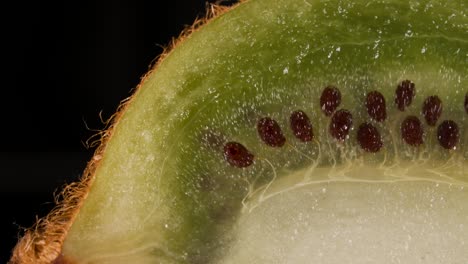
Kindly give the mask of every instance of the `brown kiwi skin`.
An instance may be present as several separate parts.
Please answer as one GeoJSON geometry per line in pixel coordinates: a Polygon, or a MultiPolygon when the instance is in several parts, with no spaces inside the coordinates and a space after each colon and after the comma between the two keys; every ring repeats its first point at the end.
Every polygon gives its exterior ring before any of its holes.
{"type": "Polygon", "coordinates": [[[98,146],[95,151],[93,157],[88,163],[79,181],[70,184],[64,187],[61,191],[55,198],[56,206],[47,216],[36,221],[34,225],[26,230],[14,248],[8,264],[74,264],[78,262],[69,259],[61,254],[62,245],[72,224],[88,194],[90,187],[93,182],[96,169],[100,166],[100,162],[105,154],[106,144],[111,138],[115,127],[128,106],[132,103],[132,99],[147,78],[172,51],[175,48],[189,36],[213,19],[226,12],[234,8],[247,0],[240,0],[237,4],[230,6],[224,6],[220,4],[211,4],[207,6],[205,16],[201,18],[197,18],[194,23],[183,30],[178,37],[172,39],[168,45],[164,48],[162,53],[153,61],[157,62],[150,66],[150,70],[144,75],[140,83],[134,91],[132,96],[122,101],[115,114],[105,123],[107,127],[103,130],[96,134],[93,138],[100,138],[92,144],[98,146]]]}

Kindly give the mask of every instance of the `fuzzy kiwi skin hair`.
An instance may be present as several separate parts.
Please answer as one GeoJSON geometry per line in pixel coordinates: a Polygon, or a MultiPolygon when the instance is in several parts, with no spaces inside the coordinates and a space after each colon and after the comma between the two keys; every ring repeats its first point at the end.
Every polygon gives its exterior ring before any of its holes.
{"type": "MultiPolygon", "coordinates": [[[[32,263],[43,264],[53,263],[57,264],[64,263],[75,263],[61,256],[62,245],[67,233],[75,218],[87,195],[105,151],[106,145],[112,134],[116,125],[130,103],[133,97],[129,97],[122,102],[115,114],[110,117],[105,123],[106,129],[94,135],[100,139],[92,144],[97,146],[93,157],[88,163],[79,181],[70,184],[63,188],[56,197],[56,206],[46,217],[39,219],[31,228],[27,229],[23,236],[19,240],[13,251],[9,264],[28,264],[32,263]]],[[[198,30],[212,19],[228,11],[236,5],[230,7],[214,4],[212,4],[207,8],[205,17],[197,19],[193,24],[185,28],[177,38],[173,38],[171,42],[157,58],[157,62],[153,65],[151,70],[143,76],[142,80],[135,91],[141,88],[147,78],[172,51],[178,45],[182,42],[194,32],[198,30]]]]}
{"type": "MultiPolygon", "coordinates": [[[[362,168],[381,165],[406,172],[412,162],[436,172],[428,177],[450,176],[449,183],[466,184],[467,134],[466,114],[463,108],[467,84],[466,74],[467,34],[465,5],[461,0],[448,3],[429,1],[409,2],[401,1],[284,1],[250,0],[236,7],[228,14],[218,16],[200,30],[190,35],[161,59],[154,71],[148,74],[133,97],[117,115],[113,127],[103,134],[103,143],[112,138],[107,145],[102,145],[88,167],[83,181],[66,189],[63,205],[44,220],[19,243],[11,263],[49,263],[54,260],[58,263],[115,263],[129,261],[144,263],[158,260],[169,263],[206,263],[223,257],[222,253],[208,254],[223,249],[231,238],[226,238],[242,209],[256,208],[256,195],[282,186],[270,184],[273,170],[278,183],[296,173],[312,167],[314,173],[301,175],[307,182],[324,178],[320,171],[354,162],[363,164],[362,168]],[[388,103],[388,118],[383,125],[375,124],[384,136],[382,151],[367,156],[357,145],[355,132],[337,141],[328,135],[330,118],[323,114],[318,99],[324,87],[331,84],[336,85],[342,93],[340,108],[347,109],[353,114],[355,127],[368,120],[363,102],[366,93],[376,90],[382,93],[388,103]],[[425,97],[440,93],[443,86],[444,111],[440,119],[454,119],[460,127],[460,138],[455,150],[445,150],[437,144],[435,131],[427,128],[424,146],[415,150],[398,137],[398,125],[408,115],[418,115],[425,97]],[[288,130],[284,116],[299,109],[310,115],[315,133],[310,145],[298,145],[288,130]],[[220,147],[227,141],[242,142],[255,156],[255,162],[243,169],[228,165],[220,147]],[[264,145],[255,128],[257,120],[267,115],[278,121],[288,144],[273,144],[281,149],[264,145]],[[417,97],[403,114],[393,103],[395,88],[407,77],[416,84],[417,97]],[[450,164],[447,168],[437,171],[441,163],[450,164]]],[[[389,180],[383,175],[370,180],[389,180]]]]}

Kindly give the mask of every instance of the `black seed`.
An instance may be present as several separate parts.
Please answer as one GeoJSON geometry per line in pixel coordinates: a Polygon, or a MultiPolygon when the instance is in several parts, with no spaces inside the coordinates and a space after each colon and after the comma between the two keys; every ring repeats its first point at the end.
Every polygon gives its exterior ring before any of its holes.
{"type": "Polygon", "coordinates": [[[386,113],[386,104],[385,99],[381,93],[377,91],[373,91],[367,94],[366,103],[367,111],[370,117],[376,121],[381,122],[385,120],[387,116],[386,113]]]}
{"type": "Polygon", "coordinates": [[[329,86],[324,89],[320,98],[320,104],[321,108],[325,114],[326,116],[330,116],[337,108],[340,105],[341,101],[341,94],[337,87],[331,86],[329,86]]]}
{"type": "Polygon", "coordinates": [[[401,135],[404,141],[408,144],[412,146],[418,146],[422,144],[423,142],[423,136],[424,134],[422,125],[419,119],[415,116],[409,116],[402,122],[401,129],[401,135]]]}
{"type": "Polygon", "coordinates": [[[312,140],[313,139],[313,135],[312,126],[308,117],[303,111],[298,110],[293,112],[290,117],[290,125],[294,135],[300,140],[303,142],[307,142],[312,140]]]}
{"type": "Polygon", "coordinates": [[[459,139],[459,130],[458,126],[454,121],[450,120],[445,120],[438,126],[437,137],[440,145],[446,149],[455,149],[459,139]]]}
{"type": "Polygon", "coordinates": [[[257,124],[257,130],[263,142],[272,147],[282,147],[285,143],[286,140],[282,132],[280,127],[276,121],[270,118],[266,117],[260,119],[257,124]]]}
{"type": "Polygon", "coordinates": [[[422,112],[427,124],[430,126],[435,126],[442,112],[443,106],[442,108],[442,103],[438,96],[430,96],[424,101],[422,109],[422,112]]]}
{"type": "Polygon", "coordinates": [[[380,133],[379,133],[378,129],[369,123],[364,123],[359,126],[359,128],[357,134],[357,139],[362,149],[366,150],[364,151],[375,153],[379,151],[383,145],[383,144],[380,133]]]}
{"type": "Polygon", "coordinates": [[[415,95],[415,84],[409,80],[405,80],[400,83],[397,88],[396,91],[395,104],[396,102],[397,107],[400,111],[404,111],[406,107],[407,107],[411,104],[413,99],[415,95]]]}
{"type": "Polygon", "coordinates": [[[254,158],[254,155],[249,152],[243,145],[237,142],[229,142],[224,145],[224,157],[227,162],[232,166],[242,168],[250,166],[253,162],[254,158]]]}
{"type": "Polygon", "coordinates": [[[464,105],[466,113],[468,114],[468,93],[467,94],[466,92],[464,105]]]}
{"type": "Polygon", "coordinates": [[[335,113],[332,117],[331,122],[329,128],[331,135],[336,139],[340,141],[344,141],[348,136],[350,130],[352,126],[352,115],[349,111],[342,109],[335,112],[335,113]]]}

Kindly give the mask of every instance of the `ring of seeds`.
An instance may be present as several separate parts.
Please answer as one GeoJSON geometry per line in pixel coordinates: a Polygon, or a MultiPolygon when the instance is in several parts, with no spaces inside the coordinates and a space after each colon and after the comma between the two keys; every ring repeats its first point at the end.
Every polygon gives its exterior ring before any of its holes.
{"type": "MultiPolygon", "coordinates": [[[[328,130],[331,136],[339,142],[345,141],[348,137],[353,124],[353,115],[349,110],[343,109],[337,110],[341,102],[341,91],[335,86],[331,85],[324,88],[319,100],[319,104],[322,111],[326,116],[331,118],[328,130]]],[[[263,117],[257,121],[257,132],[263,143],[271,147],[278,148],[284,146],[286,139],[278,123],[270,117],[263,117]]],[[[365,122],[360,125],[357,131],[356,138],[359,145],[366,153],[378,153],[384,145],[379,129],[369,122],[365,122]]],[[[416,115],[407,115],[401,123],[400,128],[400,135],[403,141],[410,146],[417,147],[424,143],[425,131],[422,123],[416,115]]],[[[290,114],[289,121],[291,132],[300,142],[308,142],[314,140],[313,124],[304,110],[295,110],[290,114]]],[[[252,165],[254,161],[254,155],[243,145],[237,142],[229,142],[224,145],[224,158],[232,166],[242,168],[252,165]]],[[[445,120],[437,126],[437,139],[440,146],[448,150],[455,150],[460,140],[460,132],[457,123],[452,120],[445,120]]],[[[385,97],[379,91],[371,91],[366,94],[365,105],[369,117],[376,122],[385,122],[387,114],[385,97]]],[[[443,102],[438,96],[434,95],[426,98],[422,104],[421,113],[428,126],[435,126],[443,113],[443,102]]],[[[411,80],[404,80],[398,84],[395,93],[395,105],[398,110],[404,111],[411,105],[416,94],[415,85],[411,80]]],[[[464,111],[468,114],[468,93],[465,93],[464,111]]]]}

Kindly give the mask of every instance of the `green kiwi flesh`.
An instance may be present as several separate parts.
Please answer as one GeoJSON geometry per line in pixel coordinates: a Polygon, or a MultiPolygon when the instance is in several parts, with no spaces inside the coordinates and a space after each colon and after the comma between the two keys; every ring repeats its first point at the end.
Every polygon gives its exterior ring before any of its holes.
{"type": "Polygon", "coordinates": [[[64,240],[60,258],[63,263],[344,263],[461,263],[468,258],[468,115],[464,107],[468,86],[468,32],[467,5],[463,0],[447,1],[382,1],[250,0],[215,18],[190,35],[168,54],[144,80],[116,124],[95,172],[89,191],[64,240]],[[331,85],[338,88],[342,98],[338,109],[347,109],[352,115],[352,127],[348,136],[341,142],[330,135],[330,118],[321,109],[320,98],[324,88],[331,85]],[[286,140],[282,147],[272,147],[262,142],[257,130],[257,121],[268,116],[278,123],[286,140]],[[357,139],[357,128],[366,121],[378,129],[382,138],[382,148],[373,154],[363,150],[357,139]],[[305,112],[312,122],[314,139],[303,143],[292,134],[289,122],[291,113],[298,110],[305,112]],[[242,168],[227,163],[222,147],[228,142],[239,142],[254,155],[253,163],[242,168]],[[400,126],[407,116],[416,116],[423,124],[423,144],[412,147],[402,139],[400,126]],[[387,117],[382,123],[370,119],[365,106],[366,93],[379,91],[386,100],[387,117]],[[454,120],[460,129],[456,147],[447,150],[438,143],[437,126],[445,120],[454,120]],[[412,103],[402,112],[394,103],[396,87],[405,79],[415,83],[416,92],[412,103]],[[424,101],[435,94],[442,100],[443,110],[436,126],[427,125],[421,112],[424,101]]]}

